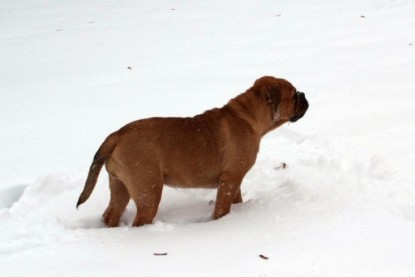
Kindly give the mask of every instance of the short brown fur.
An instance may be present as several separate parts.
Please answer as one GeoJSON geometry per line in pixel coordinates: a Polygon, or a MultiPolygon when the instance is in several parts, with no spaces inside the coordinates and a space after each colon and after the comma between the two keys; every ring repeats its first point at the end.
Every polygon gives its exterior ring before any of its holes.
{"type": "Polygon", "coordinates": [[[110,227],[118,226],[120,218],[131,197],[137,206],[137,213],[132,226],[139,226],[151,223],[157,212],[164,184],[181,188],[218,188],[213,218],[217,219],[229,213],[232,203],[242,203],[242,197],[240,187],[243,178],[255,162],[261,138],[270,131],[289,121],[294,122],[304,115],[308,107],[308,103],[303,93],[299,93],[288,81],[267,76],[258,79],[250,89],[231,100],[223,108],[210,110],[190,118],[152,118],[135,121],[130,123],[108,136],[96,153],[87,178],[84,189],[79,198],[77,207],[88,199],[96,183],[101,168],[105,164],[109,174],[111,195],[110,202],[103,216],[105,224],[110,227]]]}

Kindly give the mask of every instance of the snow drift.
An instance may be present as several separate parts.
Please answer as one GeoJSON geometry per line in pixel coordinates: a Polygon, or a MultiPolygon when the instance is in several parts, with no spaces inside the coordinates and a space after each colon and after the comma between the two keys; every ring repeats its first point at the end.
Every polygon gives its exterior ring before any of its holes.
{"type": "Polygon", "coordinates": [[[211,1],[152,1],[42,1],[35,3],[28,1],[3,2],[0,11],[0,53],[2,64],[0,70],[1,136],[2,154],[0,158],[0,270],[2,276],[87,276],[94,275],[191,276],[413,276],[415,272],[415,177],[413,173],[415,130],[413,103],[415,83],[415,4],[411,1],[368,0],[356,2],[326,1],[266,1],[259,3],[211,1]],[[285,77],[306,94],[311,108],[300,122],[284,126],[264,138],[256,164],[243,181],[244,204],[234,205],[230,214],[219,221],[211,221],[215,190],[176,190],[166,187],[154,224],[139,228],[130,227],[135,214],[134,205],[129,205],[118,228],[108,229],[103,226],[100,217],[109,200],[108,182],[105,173],[101,175],[91,199],[77,211],[75,206],[93,155],[104,137],[129,121],[150,116],[190,116],[224,103],[253,84],[253,80],[263,75],[285,77]]]}

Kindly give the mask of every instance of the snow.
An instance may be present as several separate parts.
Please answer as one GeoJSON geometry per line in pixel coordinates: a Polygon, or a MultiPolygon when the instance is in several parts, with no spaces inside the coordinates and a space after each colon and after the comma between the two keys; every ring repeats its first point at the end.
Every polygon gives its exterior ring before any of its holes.
{"type": "Polygon", "coordinates": [[[415,276],[415,176],[413,172],[415,131],[415,92],[415,4],[412,0],[312,1],[154,1],[74,0],[4,1],[0,2],[0,101],[1,105],[0,134],[0,276],[294,276],[415,276]],[[259,76],[270,75],[286,78],[307,95],[311,107],[305,116],[296,123],[283,126],[264,138],[256,164],[243,181],[243,204],[234,205],[230,214],[217,221],[211,220],[215,190],[183,190],[165,189],[159,211],[152,225],[136,228],[131,227],[136,208],[130,203],[118,228],[105,229],[100,218],[109,200],[108,177],[103,173],[89,201],[76,210],[75,206],[93,155],[106,135],[132,120],[153,116],[190,116],[211,108],[222,106],[231,98],[247,89],[259,76]],[[154,253],[168,253],[162,257],[154,253]]]}

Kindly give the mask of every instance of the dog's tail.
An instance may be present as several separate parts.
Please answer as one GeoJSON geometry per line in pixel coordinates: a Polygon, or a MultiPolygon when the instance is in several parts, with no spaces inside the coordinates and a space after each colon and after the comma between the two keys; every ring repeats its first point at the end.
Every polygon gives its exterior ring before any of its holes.
{"type": "Polygon", "coordinates": [[[117,131],[108,136],[102,144],[95,155],[92,163],[89,170],[88,176],[86,180],[84,188],[80,196],[76,206],[77,207],[85,202],[90,196],[95,186],[101,169],[105,162],[107,161],[115,147],[118,141],[118,136],[117,131]]]}

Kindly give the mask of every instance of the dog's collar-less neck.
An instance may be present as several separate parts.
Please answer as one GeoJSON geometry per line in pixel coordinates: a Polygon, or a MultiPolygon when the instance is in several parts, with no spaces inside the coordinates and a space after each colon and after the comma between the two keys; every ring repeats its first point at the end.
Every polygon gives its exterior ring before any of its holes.
{"type": "Polygon", "coordinates": [[[275,112],[274,105],[276,104],[270,99],[269,99],[266,101],[270,104],[269,105],[271,116],[271,122],[270,126],[273,126],[276,122],[280,120],[281,118],[279,111],[275,112]]]}
{"type": "Polygon", "coordinates": [[[273,112],[273,117],[271,126],[272,125],[274,124],[281,119],[280,113],[278,112],[273,112]]]}

